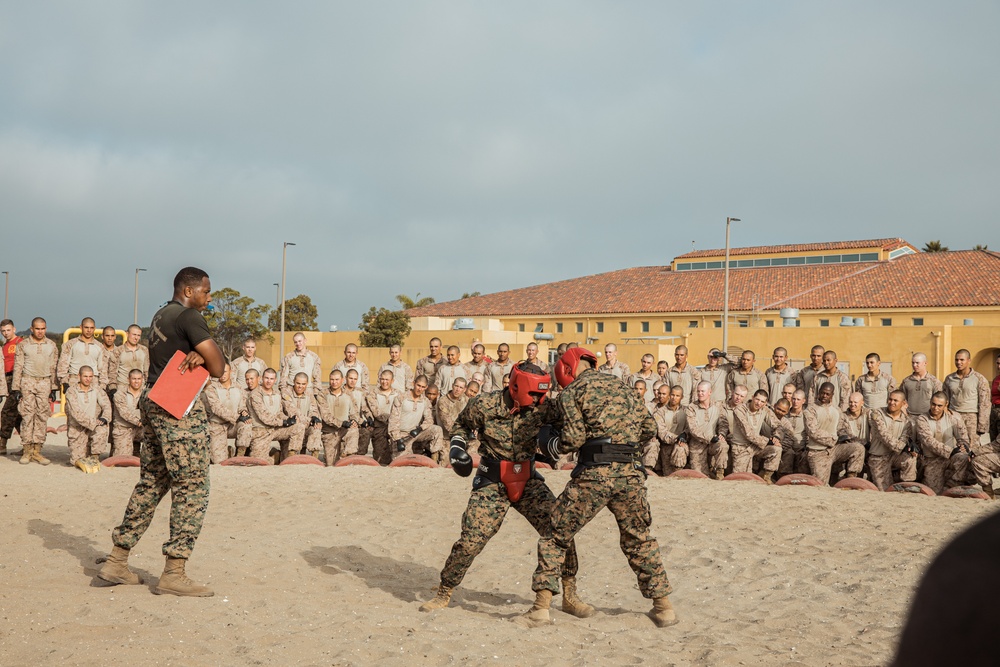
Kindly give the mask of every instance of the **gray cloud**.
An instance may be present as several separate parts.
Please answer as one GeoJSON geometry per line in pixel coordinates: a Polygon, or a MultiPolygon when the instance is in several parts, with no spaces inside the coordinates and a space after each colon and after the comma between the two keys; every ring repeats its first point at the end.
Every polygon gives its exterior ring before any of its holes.
{"type": "Polygon", "coordinates": [[[321,326],[355,327],[369,304],[392,306],[397,292],[455,298],[465,291],[492,291],[635,265],[664,263],[692,247],[721,247],[726,214],[744,218],[732,232],[735,246],[900,235],[917,244],[939,238],[954,249],[985,242],[1000,249],[990,217],[997,208],[1000,91],[994,71],[1000,50],[991,32],[1000,16],[995,3],[736,3],[476,3],[63,3],[9,4],[0,14],[0,200],[4,202],[0,270],[12,271],[11,313],[22,323],[37,312],[59,329],[86,315],[121,324],[131,319],[133,268],[143,266],[141,321],[169,296],[169,280],[180,265],[199,264],[211,272],[215,287],[230,286],[270,304],[280,275],[281,242],[290,240],[288,294],[309,293],[319,308],[321,326]]]}

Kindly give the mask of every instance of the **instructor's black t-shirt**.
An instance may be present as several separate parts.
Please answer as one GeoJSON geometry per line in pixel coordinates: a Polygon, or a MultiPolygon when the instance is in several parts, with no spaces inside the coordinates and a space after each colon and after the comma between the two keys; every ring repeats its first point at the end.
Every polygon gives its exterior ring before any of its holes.
{"type": "Polygon", "coordinates": [[[149,352],[150,362],[147,386],[153,385],[172,356],[178,351],[188,354],[200,343],[212,337],[203,316],[199,311],[184,306],[175,301],[170,301],[153,316],[149,336],[149,352]]]}

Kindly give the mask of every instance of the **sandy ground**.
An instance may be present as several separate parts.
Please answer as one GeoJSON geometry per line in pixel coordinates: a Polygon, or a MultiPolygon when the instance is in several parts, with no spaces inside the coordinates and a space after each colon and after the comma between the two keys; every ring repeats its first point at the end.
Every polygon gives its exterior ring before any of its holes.
{"type": "MultiPolygon", "coordinates": [[[[658,630],[644,614],[648,607],[619,549],[616,525],[605,511],[579,535],[581,596],[599,609],[594,617],[582,621],[553,610],[554,626],[525,631],[510,620],[531,605],[536,536],[525,520],[515,513],[474,564],[448,609],[426,615],[417,608],[434,593],[441,567],[457,535],[470,483],[447,470],[314,467],[212,468],[212,503],[188,573],[216,590],[215,598],[191,599],[152,595],[150,585],[101,587],[94,580],[95,560],[110,551],[110,531],[120,520],[138,469],[107,469],[90,476],[69,467],[64,434],[57,434],[43,450],[54,464],[20,466],[15,458],[0,459],[3,554],[0,564],[0,663],[7,665],[481,665],[876,665],[889,660],[914,588],[927,563],[952,535],[993,510],[990,502],[800,487],[764,487],[749,483],[653,479],[648,482],[654,519],[681,623],[658,630]]],[[[149,584],[162,570],[161,544],[168,530],[166,501],[145,537],[132,552],[131,564],[149,584]]],[[[568,480],[568,472],[551,472],[546,479],[557,493],[568,480]]]]}

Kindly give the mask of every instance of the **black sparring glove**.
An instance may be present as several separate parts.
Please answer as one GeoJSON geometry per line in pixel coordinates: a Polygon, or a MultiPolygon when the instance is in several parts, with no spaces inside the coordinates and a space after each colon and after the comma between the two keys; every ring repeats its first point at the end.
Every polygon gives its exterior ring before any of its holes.
{"type": "Polygon", "coordinates": [[[409,432],[410,437],[415,437],[421,433],[422,429],[420,425],[409,432]]]}
{"type": "MultiPolygon", "coordinates": [[[[58,399],[58,394],[57,390],[52,390],[49,396],[50,402],[56,402],[58,399]]],[[[20,391],[15,392],[19,401],[21,395],[20,391]]]]}
{"type": "Polygon", "coordinates": [[[374,428],[375,424],[375,420],[374,417],[369,417],[367,421],[367,427],[370,428],[374,428]]]}
{"type": "Polygon", "coordinates": [[[405,439],[399,439],[395,441],[395,445],[398,452],[404,452],[406,449],[406,443],[405,439]]]}
{"type": "Polygon", "coordinates": [[[250,421],[250,419],[249,415],[241,415],[237,420],[238,423],[244,423],[248,421],[250,421]]]}
{"type": "Polygon", "coordinates": [[[837,440],[837,444],[841,444],[846,443],[851,441],[851,437],[847,435],[840,435],[837,440]]]}
{"type": "Polygon", "coordinates": [[[558,461],[560,456],[559,447],[561,433],[550,424],[544,424],[539,430],[537,438],[537,444],[539,451],[551,458],[554,461],[558,461]]]}
{"type": "Polygon", "coordinates": [[[956,446],[951,452],[949,456],[949,458],[954,456],[964,451],[962,446],[956,446]]]}
{"type": "Polygon", "coordinates": [[[688,441],[689,441],[688,434],[685,432],[680,435],[678,439],[678,444],[685,445],[687,445],[688,441]]]}
{"type": "Polygon", "coordinates": [[[720,442],[720,438],[717,434],[710,440],[710,444],[717,444],[720,442]]]}
{"type": "Polygon", "coordinates": [[[310,420],[310,425],[312,426],[316,426],[320,424],[321,422],[320,418],[316,416],[312,416],[310,420]]]}
{"type": "Polygon", "coordinates": [[[282,423],[282,427],[289,427],[295,424],[296,422],[296,417],[292,416],[293,417],[286,418],[282,423]]]}
{"type": "MultiPolygon", "coordinates": [[[[14,401],[19,401],[21,396],[21,392],[18,390],[11,390],[9,394],[10,399],[14,401]]],[[[51,392],[54,393],[56,392],[51,392]]]]}
{"type": "Polygon", "coordinates": [[[344,420],[341,424],[342,429],[343,428],[348,428],[351,426],[351,422],[348,420],[344,420]]]}
{"type": "Polygon", "coordinates": [[[98,422],[102,425],[106,425],[108,424],[108,420],[102,417],[100,418],[98,418],[98,422]]]}
{"type": "Polygon", "coordinates": [[[62,393],[65,395],[67,392],[69,387],[68,383],[62,383],[61,385],[62,389],[62,393]]]}
{"type": "Polygon", "coordinates": [[[464,439],[458,436],[451,437],[450,446],[450,461],[452,468],[459,476],[466,477],[471,474],[473,466],[473,462],[471,457],[466,450],[466,443],[464,439]]]}

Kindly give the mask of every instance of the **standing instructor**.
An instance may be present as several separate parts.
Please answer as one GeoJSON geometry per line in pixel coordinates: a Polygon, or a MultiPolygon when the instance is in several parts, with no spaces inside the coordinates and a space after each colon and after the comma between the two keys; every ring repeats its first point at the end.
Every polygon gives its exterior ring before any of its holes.
{"type": "MultiPolygon", "coordinates": [[[[142,580],[126,565],[130,549],[137,543],[151,523],[157,505],[169,491],[171,495],[170,536],[162,547],[167,563],[153,593],[205,597],[215,595],[212,590],[187,578],[184,569],[201,529],[208,504],[210,452],[207,417],[203,403],[197,400],[185,417],[178,419],[149,399],[147,388],[139,402],[146,439],[142,446],[140,478],[129,500],[122,523],[112,531],[113,550],[97,576],[106,581],[118,584],[139,584],[142,580]]],[[[173,355],[179,350],[187,355],[179,368],[181,372],[204,365],[212,377],[221,377],[225,367],[224,355],[213,339],[202,314],[211,300],[209,275],[201,269],[186,266],[175,276],[173,298],[154,315],[149,335],[149,377],[147,387],[152,387],[173,355]]]]}

